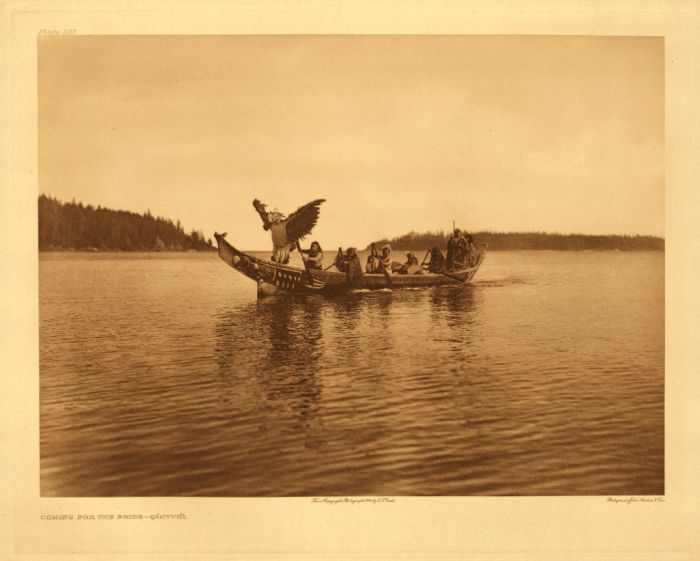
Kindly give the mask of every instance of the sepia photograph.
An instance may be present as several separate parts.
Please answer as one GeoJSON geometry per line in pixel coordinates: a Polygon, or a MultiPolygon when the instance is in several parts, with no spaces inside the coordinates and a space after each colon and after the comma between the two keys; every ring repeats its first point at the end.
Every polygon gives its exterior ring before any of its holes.
{"type": "Polygon", "coordinates": [[[46,35],[37,36],[38,137],[39,371],[40,497],[266,497],[663,496],[665,492],[665,85],[664,38],[638,36],[418,35],[46,35]]]}

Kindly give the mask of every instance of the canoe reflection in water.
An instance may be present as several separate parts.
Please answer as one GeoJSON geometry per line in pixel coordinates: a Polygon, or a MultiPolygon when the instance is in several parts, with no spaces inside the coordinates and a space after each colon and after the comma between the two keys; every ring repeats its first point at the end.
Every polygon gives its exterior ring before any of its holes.
{"type": "Polygon", "coordinates": [[[303,296],[272,301],[262,300],[219,312],[216,330],[216,353],[224,403],[241,426],[239,441],[230,443],[253,469],[259,480],[253,481],[248,473],[246,487],[231,481],[237,495],[272,495],[430,494],[437,488],[420,480],[448,476],[437,463],[429,462],[430,456],[444,446],[438,443],[441,431],[450,429],[458,413],[449,405],[455,397],[454,384],[465,385],[454,375],[465,376],[470,367],[470,315],[476,299],[471,289],[434,289],[393,293],[351,294],[343,297],[303,296]]]}
{"type": "MultiPolygon", "coordinates": [[[[287,410],[298,418],[289,427],[299,429],[310,426],[318,407],[321,389],[316,379],[316,373],[322,353],[321,302],[318,298],[309,297],[302,307],[290,301],[281,305],[263,301],[255,302],[240,308],[223,312],[217,325],[216,353],[220,376],[223,381],[227,403],[238,406],[246,405],[261,414],[265,412],[279,414],[280,409],[287,410]],[[241,392],[247,392],[248,399],[241,403],[241,392]]],[[[267,415],[262,415],[259,430],[264,430],[269,425],[267,415]]]]}

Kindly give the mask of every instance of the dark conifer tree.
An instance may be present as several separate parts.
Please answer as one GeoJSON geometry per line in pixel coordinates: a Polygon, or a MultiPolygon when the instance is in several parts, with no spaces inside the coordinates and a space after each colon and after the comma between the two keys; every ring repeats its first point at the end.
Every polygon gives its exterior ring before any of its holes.
{"type": "Polygon", "coordinates": [[[128,251],[175,250],[191,249],[198,250],[212,250],[212,246],[205,241],[203,233],[193,231],[188,235],[178,220],[176,226],[172,221],[161,218],[154,218],[149,209],[143,215],[126,211],[117,211],[74,202],[64,204],[49,196],[41,195],[38,200],[39,230],[38,236],[39,250],[64,249],[87,250],[124,250],[128,251]]]}

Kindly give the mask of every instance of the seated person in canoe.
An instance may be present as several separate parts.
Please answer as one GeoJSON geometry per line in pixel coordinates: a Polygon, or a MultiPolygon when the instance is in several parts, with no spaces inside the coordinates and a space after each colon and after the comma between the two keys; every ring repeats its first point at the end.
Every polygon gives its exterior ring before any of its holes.
{"type": "Polygon", "coordinates": [[[339,246],[334,262],[334,266],[341,272],[345,272],[347,268],[347,256],[339,246]]]}
{"type": "Polygon", "coordinates": [[[354,247],[350,247],[347,251],[345,268],[345,272],[349,283],[353,285],[360,280],[363,275],[362,265],[356,250],[354,247]]]}
{"type": "Polygon", "coordinates": [[[323,253],[319,242],[315,241],[311,245],[309,250],[301,250],[302,258],[304,261],[307,268],[311,269],[322,270],[323,253]]]}
{"type": "Polygon", "coordinates": [[[445,258],[441,252],[438,247],[433,247],[430,251],[430,260],[428,264],[428,273],[437,274],[445,271],[445,258]]]}
{"type": "Polygon", "coordinates": [[[367,261],[365,267],[365,273],[371,274],[382,273],[379,269],[379,265],[378,265],[374,255],[370,254],[367,258],[367,261]]]}
{"type": "Polygon", "coordinates": [[[401,274],[422,274],[422,269],[420,265],[416,256],[411,251],[406,253],[407,258],[406,262],[402,265],[398,272],[401,274]]]}
{"type": "Polygon", "coordinates": [[[380,256],[378,256],[380,272],[384,273],[385,272],[390,274],[392,271],[392,263],[391,248],[389,244],[385,244],[381,249],[382,252],[380,256]]]}

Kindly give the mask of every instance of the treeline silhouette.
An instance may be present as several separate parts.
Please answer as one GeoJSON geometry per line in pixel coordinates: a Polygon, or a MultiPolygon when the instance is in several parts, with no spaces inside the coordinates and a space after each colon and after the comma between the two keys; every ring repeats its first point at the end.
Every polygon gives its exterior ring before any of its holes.
{"type": "MultiPolygon", "coordinates": [[[[484,231],[472,234],[476,245],[488,244],[490,250],[616,250],[627,251],[650,250],[664,251],[665,243],[663,238],[648,236],[563,234],[538,232],[526,233],[508,233],[484,231]]],[[[405,235],[388,240],[384,239],[374,242],[377,248],[387,243],[391,244],[392,249],[403,250],[413,250],[436,247],[444,251],[450,234],[442,230],[434,232],[419,233],[412,231],[405,235]]],[[[367,248],[369,250],[373,244],[369,244],[367,248]]]]}
{"type": "Polygon", "coordinates": [[[77,202],[63,203],[54,198],[42,194],[38,201],[39,229],[39,250],[121,250],[125,251],[194,250],[213,250],[211,239],[205,240],[203,232],[193,230],[187,234],[178,220],[175,224],[171,220],[160,217],[153,217],[149,210],[142,215],[137,213],[87,205],[77,202]]]}

